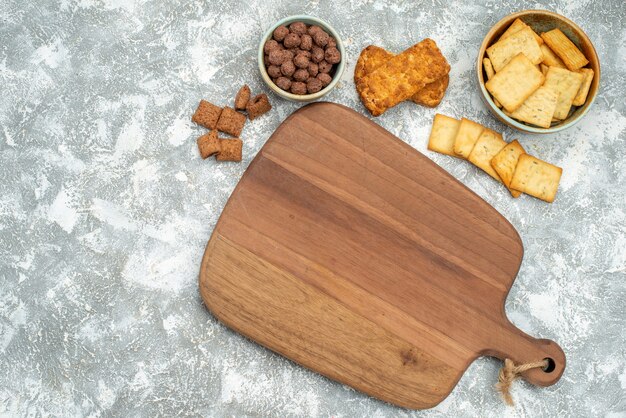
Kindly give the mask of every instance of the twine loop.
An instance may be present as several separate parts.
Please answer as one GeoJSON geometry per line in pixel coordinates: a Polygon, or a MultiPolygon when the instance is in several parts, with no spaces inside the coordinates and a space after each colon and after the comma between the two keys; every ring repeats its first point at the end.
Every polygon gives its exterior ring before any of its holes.
{"type": "Polygon", "coordinates": [[[525,371],[535,368],[539,368],[546,369],[549,364],[548,360],[546,359],[540,361],[517,365],[512,360],[507,358],[504,362],[504,366],[500,369],[498,383],[496,384],[496,388],[502,395],[505,401],[509,405],[514,405],[512,397],[510,393],[510,389],[512,382],[520,376],[525,371]]]}

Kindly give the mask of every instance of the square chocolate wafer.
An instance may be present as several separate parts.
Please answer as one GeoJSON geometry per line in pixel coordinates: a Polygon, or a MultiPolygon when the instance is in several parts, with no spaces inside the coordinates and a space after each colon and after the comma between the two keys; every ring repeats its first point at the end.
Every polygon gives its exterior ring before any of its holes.
{"type": "Polygon", "coordinates": [[[208,133],[203,135],[198,138],[197,143],[200,154],[203,159],[205,159],[211,156],[219,153],[221,149],[220,139],[218,137],[218,132],[215,130],[213,130],[208,133]]]}
{"type": "Polygon", "coordinates": [[[246,116],[229,107],[225,107],[222,111],[220,116],[217,122],[217,129],[222,132],[229,134],[234,137],[239,137],[241,133],[246,120],[246,116]]]}
{"type": "Polygon", "coordinates": [[[220,139],[220,143],[221,149],[215,158],[219,161],[233,161],[238,162],[242,160],[242,140],[236,138],[231,139],[220,139]]]}
{"type": "Polygon", "coordinates": [[[196,123],[209,129],[215,129],[218,121],[222,112],[222,108],[215,105],[205,100],[201,100],[195,112],[192,117],[192,121],[196,123]]]}
{"type": "Polygon", "coordinates": [[[252,120],[260,116],[269,111],[272,107],[266,94],[259,94],[253,98],[248,102],[246,107],[248,114],[249,119],[252,120]]]}

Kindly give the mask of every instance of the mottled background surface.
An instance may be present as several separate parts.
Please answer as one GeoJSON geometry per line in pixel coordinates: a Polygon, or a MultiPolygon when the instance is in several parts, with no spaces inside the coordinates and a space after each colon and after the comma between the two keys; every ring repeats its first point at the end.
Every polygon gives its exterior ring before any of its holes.
{"type": "Polygon", "coordinates": [[[624,1],[482,2],[467,4],[445,1],[410,2],[378,1],[240,1],[0,0],[0,416],[189,416],[449,416],[626,416],[626,134],[626,34],[624,1]],[[224,204],[248,164],[281,121],[299,106],[271,96],[275,110],[244,128],[244,162],[225,164],[200,160],[194,140],[205,131],[190,123],[190,116],[202,96],[223,106],[231,101],[238,86],[247,82],[255,92],[264,89],[256,68],[256,45],[264,29],[281,17],[304,12],[327,20],[338,29],[347,45],[349,64],[341,85],[327,98],[366,113],[357,98],[351,78],[358,52],[371,42],[397,52],[429,35],[437,41],[452,65],[450,88],[438,111],[456,117],[467,116],[522,142],[531,153],[565,168],[557,201],[552,206],[526,196],[514,201],[503,188],[470,164],[426,151],[427,134],[435,111],[405,103],[375,121],[430,157],[494,206],[517,227],[526,247],[525,260],[505,306],[512,321],[529,334],[557,340],[567,354],[568,366],[560,383],[546,389],[519,382],[514,385],[517,407],[507,408],[493,389],[500,361],[483,357],[472,364],[447,400],[430,411],[412,412],[390,406],[305,370],[228,330],[206,311],[198,294],[197,275],[203,250],[224,204]],[[506,14],[528,8],[545,8],[564,14],[582,26],[594,42],[601,59],[603,73],[599,98],[584,121],[566,132],[544,137],[516,134],[491,118],[479,98],[473,70],[478,46],[491,25],[506,14]]]}

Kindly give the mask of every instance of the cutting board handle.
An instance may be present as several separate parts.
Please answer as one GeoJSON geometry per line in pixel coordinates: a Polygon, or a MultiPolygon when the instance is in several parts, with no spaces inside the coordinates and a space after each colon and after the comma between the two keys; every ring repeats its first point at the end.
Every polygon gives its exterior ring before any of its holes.
{"type": "Polygon", "coordinates": [[[503,361],[508,358],[512,360],[516,365],[536,362],[546,359],[548,360],[548,367],[544,370],[540,368],[531,369],[522,373],[522,377],[530,383],[540,386],[549,386],[557,382],[563,374],[566,364],[565,354],[559,345],[552,340],[544,339],[537,339],[523,332],[512,324],[506,319],[505,325],[497,340],[491,341],[493,348],[483,350],[482,354],[495,357],[503,361]]]}

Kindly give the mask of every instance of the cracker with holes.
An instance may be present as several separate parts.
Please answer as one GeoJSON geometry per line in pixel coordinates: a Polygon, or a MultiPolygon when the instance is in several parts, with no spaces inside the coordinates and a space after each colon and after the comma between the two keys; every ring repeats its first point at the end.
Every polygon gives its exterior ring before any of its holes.
{"type": "Polygon", "coordinates": [[[558,93],[558,98],[556,107],[553,117],[559,120],[566,119],[575,98],[580,88],[584,78],[583,74],[556,67],[550,67],[545,77],[544,87],[558,93]]]}
{"type": "Polygon", "coordinates": [[[479,137],[485,128],[481,125],[466,118],[462,118],[460,123],[459,128],[454,140],[454,152],[463,159],[467,159],[479,137]]]}
{"type": "Polygon", "coordinates": [[[540,34],[545,43],[563,62],[569,70],[574,71],[583,67],[589,62],[581,51],[576,46],[560,29],[557,28],[550,31],[540,34]]]}
{"type": "Polygon", "coordinates": [[[460,121],[441,114],[436,114],[434,118],[428,145],[428,149],[433,151],[452,156],[459,157],[454,151],[454,141],[460,125],[460,121]]]}
{"type": "Polygon", "coordinates": [[[543,86],[538,89],[517,109],[513,112],[509,113],[510,116],[518,120],[543,128],[549,128],[556,110],[559,96],[559,94],[549,87],[543,86]]]}
{"type": "Polygon", "coordinates": [[[215,129],[222,112],[222,108],[202,99],[192,117],[192,121],[206,128],[211,129],[215,129]]]}
{"type": "Polygon", "coordinates": [[[229,134],[234,137],[239,137],[243,129],[246,120],[246,116],[229,107],[225,107],[222,112],[217,122],[216,127],[219,131],[229,134]]]}
{"type": "Polygon", "coordinates": [[[519,158],[511,183],[512,188],[550,203],[554,201],[558,188],[563,169],[531,156],[527,154],[523,154],[519,158]]]}
{"type": "Polygon", "coordinates": [[[242,141],[236,137],[231,139],[220,139],[220,145],[221,151],[217,154],[216,159],[219,161],[229,161],[238,162],[242,160],[242,141]]]}
{"type": "Polygon", "coordinates": [[[515,57],[504,67],[494,75],[492,79],[488,80],[485,84],[486,89],[491,93],[493,97],[499,101],[508,112],[513,112],[536,90],[542,85],[545,79],[543,75],[527,57],[522,52],[515,57]]]}
{"type": "Polygon", "coordinates": [[[514,33],[508,37],[495,43],[489,47],[486,51],[496,73],[503,69],[513,58],[522,53],[535,65],[542,62],[543,56],[540,47],[534,37],[534,33],[530,27],[526,27],[514,33]]]}
{"type": "Polygon", "coordinates": [[[490,163],[492,167],[496,172],[502,181],[514,197],[518,197],[521,193],[518,191],[511,189],[510,185],[518,160],[521,155],[525,154],[525,150],[517,140],[514,140],[503,148],[491,159],[490,163]]]}

